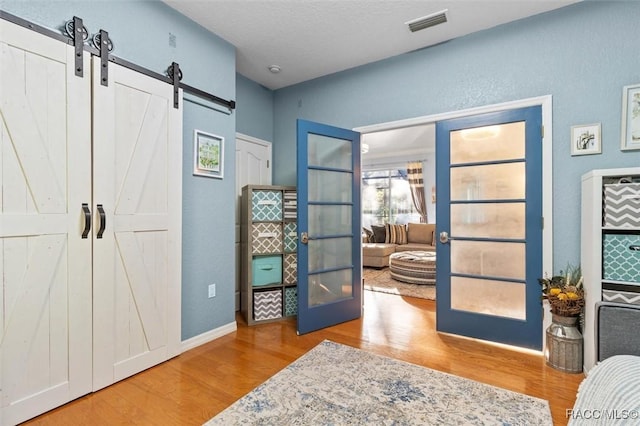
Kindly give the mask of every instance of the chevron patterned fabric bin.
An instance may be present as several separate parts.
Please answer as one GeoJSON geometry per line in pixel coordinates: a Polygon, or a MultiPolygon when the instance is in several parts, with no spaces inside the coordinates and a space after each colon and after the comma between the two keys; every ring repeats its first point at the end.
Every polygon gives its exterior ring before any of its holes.
{"type": "Polygon", "coordinates": [[[276,290],[272,290],[256,292],[253,293],[254,301],[253,305],[254,315],[254,320],[259,320],[276,319],[282,317],[283,300],[281,288],[276,290]]]}
{"type": "Polygon", "coordinates": [[[606,280],[623,281],[625,282],[640,283],[640,235],[630,234],[605,234],[603,242],[603,278],[606,280]]]}
{"type": "Polygon", "coordinates": [[[622,184],[608,184],[604,185],[604,225],[608,227],[640,227],[640,183],[624,183],[622,184]]]}
{"type": "MultiPolygon", "coordinates": [[[[611,302],[623,304],[627,304],[640,305],[640,285],[633,291],[626,291],[622,290],[606,289],[606,288],[602,290],[602,300],[607,302],[611,302]]],[[[631,286],[626,286],[627,288],[631,288],[631,286]]]]}

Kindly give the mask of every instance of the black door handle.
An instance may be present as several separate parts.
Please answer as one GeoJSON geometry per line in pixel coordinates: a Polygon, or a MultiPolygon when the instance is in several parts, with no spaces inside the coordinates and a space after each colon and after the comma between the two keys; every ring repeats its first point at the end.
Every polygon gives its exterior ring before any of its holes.
{"type": "Polygon", "coordinates": [[[101,239],[106,227],[106,215],[102,204],[97,204],[97,209],[99,213],[100,221],[100,226],[97,233],[96,237],[97,239],[101,239]]]}
{"type": "Polygon", "coordinates": [[[85,221],[84,228],[81,238],[86,239],[90,231],[91,227],[91,213],[89,207],[87,203],[83,203],[82,206],[85,221]]]}

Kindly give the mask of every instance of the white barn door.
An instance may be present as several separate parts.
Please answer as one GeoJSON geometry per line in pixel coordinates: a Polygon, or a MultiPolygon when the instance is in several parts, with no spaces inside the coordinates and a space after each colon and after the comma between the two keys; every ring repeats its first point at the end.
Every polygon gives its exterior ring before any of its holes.
{"type": "Polygon", "coordinates": [[[16,424],[91,391],[91,353],[92,349],[91,310],[91,238],[81,239],[84,225],[82,203],[91,205],[90,84],[88,55],[85,54],[85,78],[75,77],[73,47],[5,21],[0,20],[0,346],[0,424],[16,424]]]}
{"type": "MultiPolygon", "coordinates": [[[[180,342],[181,294],[182,104],[179,109],[173,108],[173,88],[168,84],[114,64],[109,63],[109,86],[101,85],[99,72],[94,72],[93,99],[93,149],[94,249],[93,279],[94,287],[94,391],[178,355],[180,342]],[[102,226],[98,204],[105,212],[102,226]],[[103,227],[104,232],[100,239],[97,232],[103,227]]],[[[94,71],[100,69],[99,58],[94,58],[94,71]]]]}

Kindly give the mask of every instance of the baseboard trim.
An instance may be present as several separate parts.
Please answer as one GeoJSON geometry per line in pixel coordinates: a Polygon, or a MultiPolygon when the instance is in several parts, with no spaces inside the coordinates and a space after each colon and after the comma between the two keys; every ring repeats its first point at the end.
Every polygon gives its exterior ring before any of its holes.
{"type": "Polygon", "coordinates": [[[225,335],[237,331],[237,323],[234,321],[232,322],[217,328],[193,337],[182,342],[180,346],[181,352],[182,353],[214,340],[225,335]]]}

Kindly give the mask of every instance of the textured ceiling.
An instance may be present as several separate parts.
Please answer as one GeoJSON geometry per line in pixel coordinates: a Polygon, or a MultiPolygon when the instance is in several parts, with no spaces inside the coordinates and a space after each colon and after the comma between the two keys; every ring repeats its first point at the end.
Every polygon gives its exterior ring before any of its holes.
{"type": "Polygon", "coordinates": [[[424,0],[168,0],[162,1],[235,46],[237,72],[273,90],[447,41],[471,33],[575,3],[581,0],[452,0],[446,1],[424,0]],[[447,9],[448,22],[412,34],[407,27],[406,22],[447,9]],[[271,65],[277,65],[282,69],[277,75],[267,69],[271,65]]]}

